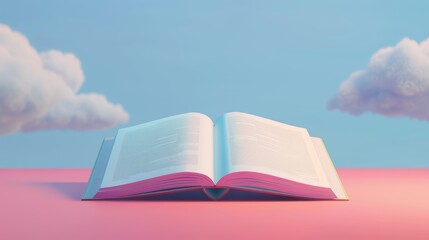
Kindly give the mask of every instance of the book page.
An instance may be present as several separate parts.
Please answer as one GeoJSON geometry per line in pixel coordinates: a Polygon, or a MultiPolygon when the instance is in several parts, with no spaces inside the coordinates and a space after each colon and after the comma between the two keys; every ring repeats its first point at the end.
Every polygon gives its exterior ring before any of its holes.
{"type": "Polygon", "coordinates": [[[346,192],[338,175],[334,165],[331,159],[323,141],[321,138],[311,137],[312,141],[314,145],[322,166],[326,174],[327,178],[332,190],[337,197],[337,199],[343,200],[347,200],[348,196],[346,192]]]}
{"type": "Polygon", "coordinates": [[[121,185],[173,173],[182,172],[195,172],[204,174],[213,179],[213,122],[205,115],[197,113],[188,113],[162,119],[147,123],[119,130],[115,140],[103,182],[101,187],[108,187],[121,185]]]}
{"type": "Polygon", "coordinates": [[[325,187],[329,187],[327,180],[319,161],[314,147],[310,137],[306,129],[292,126],[267,119],[248,114],[235,112],[225,114],[219,122],[219,130],[214,132],[222,132],[221,140],[216,141],[221,143],[219,157],[215,157],[215,161],[221,161],[222,166],[214,167],[222,173],[215,174],[216,182],[223,175],[235,172],[246,171],[257,172],[267,174],[310,185],[325,187]]]}
{"type": "Polygon", "coordinates": [[[98,191],[100,189],[101,185],[106,169],[108,163],[108,159],[110,156],[114,141],[114,138],[105,138],[103,141],[98,154],[97,159],[95,163],[89,180],[83,196],[82,199],[92,199],[98,191]]]}

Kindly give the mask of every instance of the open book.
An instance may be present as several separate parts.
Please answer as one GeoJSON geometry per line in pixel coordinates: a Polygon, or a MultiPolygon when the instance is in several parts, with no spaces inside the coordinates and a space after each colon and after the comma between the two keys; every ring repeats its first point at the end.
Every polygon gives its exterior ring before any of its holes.
{"type": "Polygon", "coordinates": [[[229,190],[235,190],[293,197],[317,199],[339,199],[344,200],[348,198],[322,140],[310,136],[305,128],[296,127],[245,113],[231,112],[223,115],[214,123],[206,115],[198,113],[189,113],[173,116],[131,127],[120,129],[115,138],[107,138],[103,142],[82,200],[95,199],[107,199],[141,197],[187,191],[201,191],[212,199],[219,199],[228,194],[229,190]]]}

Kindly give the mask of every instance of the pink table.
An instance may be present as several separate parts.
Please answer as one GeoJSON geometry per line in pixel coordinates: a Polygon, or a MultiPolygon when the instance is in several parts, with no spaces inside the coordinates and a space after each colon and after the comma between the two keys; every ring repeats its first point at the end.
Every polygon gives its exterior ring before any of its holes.
{"type": "Polygon", "coordinates": [[[90,173],[90,169],[0,169],[0,239],[218,239],[369,239],[429,239],[429,169],[340,169],[339,173],[351,200],[347,201],[230,201],[226,202],[192,201],[79,201],[90,173]]]}

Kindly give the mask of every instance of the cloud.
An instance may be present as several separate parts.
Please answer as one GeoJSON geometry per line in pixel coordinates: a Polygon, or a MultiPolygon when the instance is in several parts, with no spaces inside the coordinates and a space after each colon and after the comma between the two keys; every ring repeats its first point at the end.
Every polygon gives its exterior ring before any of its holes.
{"type": "Polygon", "coordinates": [[[402,116],[429,121],[429,39],[419,43],[410,39],[406,38],[393,47],[389,47],[378,50],[371,58],[367,68],[353,73],[341,85],[337,93],[328,104],[328,109],[337,109],[355,115],[359,115],[365,112],[371,112],[380,114],[389,117],[397,117],[402,116]]]}
{"type": "Polygon", "coordinates": [[[66,53],[56,50],[52,50],[39,53],[33,48],[26,37],[3,24],[0,24],[0,136],[18,131],[31,131],[45,129],[62,129],[87,130],[108,128],[128,120],[128,114],[121,105],[111,103],[102,95],[95,93],[77,93],[84,82],[84,76],[79,59],[71,53],[66,53]]]}

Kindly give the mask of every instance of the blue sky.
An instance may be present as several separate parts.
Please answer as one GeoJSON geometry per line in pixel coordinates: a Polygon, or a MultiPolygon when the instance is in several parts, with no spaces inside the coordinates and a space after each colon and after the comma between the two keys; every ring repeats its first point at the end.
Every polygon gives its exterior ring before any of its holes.
{"type": "Polygon", "coordinates": [[[355,116],[337,110],[328,111],[325,106],[336,93],[341,83],[355,71],[366,67],[371,56],[381,48],[397,45],[405,36],[419,42],[429,37],[427,8],[429,4],[422,1],[200,1],[130,1],[125,3],[117,1],[36,1],[15,1],[1,2],[0,22],[25,35],[36,50],[41,52],[53,49],[72,53],[80,59],[86,80],[80,91],[84,93],[95,92],[103,94],[112,102],[121,104],[130,116],[129,121],[106,130],[81,131],[63,130],[48,130],[25,133],[20,132],[0,137],[0,167],[92,167],[103,137],[112,136],[120,128],[190,111],[202,112],[214,119],[226,112],[235,111],[247,112],[294,125],[306,127],[311,135],[323,137],[336,167],[429,167],[429,122],[404,117],[392,118],[371,113],[355,116]]]}

